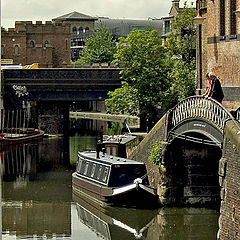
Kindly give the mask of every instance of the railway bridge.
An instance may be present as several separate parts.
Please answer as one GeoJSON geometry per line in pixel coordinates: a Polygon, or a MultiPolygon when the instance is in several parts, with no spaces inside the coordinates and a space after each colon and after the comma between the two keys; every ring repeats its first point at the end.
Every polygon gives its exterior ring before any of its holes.
{"type": "Polygon", "coordinates": [[[1,71],[3,88],[3,96],[5,108],[16,109],[27,108],[31,109],[31,116],[33,126],[41,129],[50,134],[64,133],[68,129],[69,111],[71,104],[81,103],[89,108],[97,109],[97,105],[101,107],[107,96],[107,93],[121,87],[121,82],[119,73],[121,69],[117,68],[107,67],[102,67],[49,69],[4,69],[1,71]]]}

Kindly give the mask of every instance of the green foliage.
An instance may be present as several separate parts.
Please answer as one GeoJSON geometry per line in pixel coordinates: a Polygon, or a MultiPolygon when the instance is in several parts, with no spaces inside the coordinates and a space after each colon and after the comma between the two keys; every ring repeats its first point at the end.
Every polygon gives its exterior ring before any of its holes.
{"type": "Polygon", "coordinates": [[[163,147],[161,141],[157,141],[153,144],[149,157],[149,161],[157,165],[158,166],[162,165],[161,164],[162,155],[163,147]]]}
{"type": "Polygon", "coordinates": [[[193,20],[196,15],[196,11],[192,8],[188,8],[185,6],[182,13],[175,18],[172,24],[172,30],[166,42],[165,46],[167,50],[167,54],[166,55],[168,60],[169,66],[171,69],[168,74],[168,78],[171,79],[171,86],[169,90],[169,95],[171,99],[171,104],[167,107],[170,107],[185,98],[195,93],[195,88],[196,56],[196,29],[193,20]]]}
{"type": "Polygon", "coordinates": [[[109,92],[108,93],[109,98],[105,100],[105,103],[107,107],[108,112],[112,114],[127,114],[131,115],[136,116],[139,114],[139,109],[137,97],[137,90],[133,87],[129,86],[127,82],[122,82],[122,87],[109,92]]]}
{"type": "Polygon", "coordinates": [[[105,134],[108,135],[120,135],[121,133],[121,128],[120,123],[112,122],[111,125],[111,127],[107,129],[105,134]]]}
{"type": "Polygon", "coordinates": [[[112,39],[112,35],[110,31],[103,24],[99,24],[98,28],[90,38],[86,41],[86,45],[80,54],[80,59],[76,62],[77,64],[92,63],[108,63],[112,62],[114,54],[116,50],[116,48],[114,40],[112,39]]]}
{"type": "Polygon", "coordinates": [[[167,76],[167,64],[166,62],[164,48],[161,43],[161,40],[156,30],[134,30],[125,38],[120,38],[114,62],[118,66],[124,68],[121,72],[121,78],[134,87],[137,91],[137,98],[140,108],[140,114],[145,117],[148,112],[149,118],[152,118],[155,113],[156,107],[158,106],[165,95],[165,91],[169,88],[169,82],[167,76]]]}

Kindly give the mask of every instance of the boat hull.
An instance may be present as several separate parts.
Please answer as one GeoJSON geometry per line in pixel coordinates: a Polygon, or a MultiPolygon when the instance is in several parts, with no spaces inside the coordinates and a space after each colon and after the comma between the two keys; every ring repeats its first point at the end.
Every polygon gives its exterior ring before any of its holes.
{"type": "Polygon", "coordinates": [[[130,184],[120,188],[118,188],[121,191],[116,191],[117,188],[108,187],[103,186],[99,184],[94,183],[88,180],[81,178],[77,173],[73,173],[72,182],[73,190],[75,194],[81,194],[102,205],[109,205],[129,207],[146,208],[156,208],[157,204],[157,195],[149,192],[142,188],[137,184],[130,184]]]}

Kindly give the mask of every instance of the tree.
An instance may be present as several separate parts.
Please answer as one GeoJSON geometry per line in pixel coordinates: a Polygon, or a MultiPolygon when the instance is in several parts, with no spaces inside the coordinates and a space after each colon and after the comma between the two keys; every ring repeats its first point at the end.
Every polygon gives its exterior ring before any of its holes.
{"type": "Polygon", "coordinates": [[[85,63],[108,63],[112,62],[114,53],[115,53],[116,49],[115,41],[112,39],[112,35],[110,31],[106,28],[104,24],[99,24],[97,29],[90,38],[86,41],[86,45],[82,51],[80,53],[80,58],[76,63],[84,64],[85,63]]]}
{"type": "Polygon", "coordinates": [[[162,46],[160,37],[156,31],[157,30],[134,30],[125,38],[120,38],[115,57],[114,63],[118,66],[124,68],[121,72],[121,78],[136,90],[136,94],[140,109],[140,117],[142,121],[142,128],[145,128],[144,123],[147,117],[149,121],[154,121],[157,106],[158,106],[165,97],[166,90],[169,88],[169,83],[167,73],[167,65],[165,57],[164,47],[162,46]]]}
{"type": "Polygon", "coordinates": [[[195,84],[196,62],[195,58],[196,54],[196,29],[193,20],[196,15],[195,9],[184,6],[183,12],[176,17],[173,21],[172,25],[171,32],[166,42],[165,46],[167,51],[167,55],[169,66],[171,69],[168,74],[168,78],[171,79],[171,86],[169,90],[169,99],[168,108],[185,98],[195,93],[195,84]]]}
{"type": "Polygon", "coordinates": [[[108,93],[109,98],[105,100],[105,103],[107,107],[108,112],[112,114],[127,114],[135,116],[139,116],[139,106],[137,98],[137,91],[134,87],[128,86],[130,85],[126,82],[122,82],[122,87],[109,92],[108,93]]]}

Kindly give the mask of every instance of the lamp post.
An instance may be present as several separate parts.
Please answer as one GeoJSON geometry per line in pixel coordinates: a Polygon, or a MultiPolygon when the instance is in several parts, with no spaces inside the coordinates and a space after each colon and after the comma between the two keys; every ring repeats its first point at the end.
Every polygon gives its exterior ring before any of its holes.
{"type": "Polygon", "coordinates": [[[202,74],[202,41],[202,26],[204,19],[204,17],[202,17],[201,10],[201,4],[202,0],[198,0],[198,11],[197,15],[194,19],[194,21],[198,28],[198,70],[199,88],[199,93],[197,94],[201,95],[202,94],[201,91],[203,86],[202,81],[203,83],[202,74]]]}
{"type": "Polygon", "coordinates": [[[235,15],[239,18],[240,18],[240,8],[239,8],[235,11],[235,15]]]}

